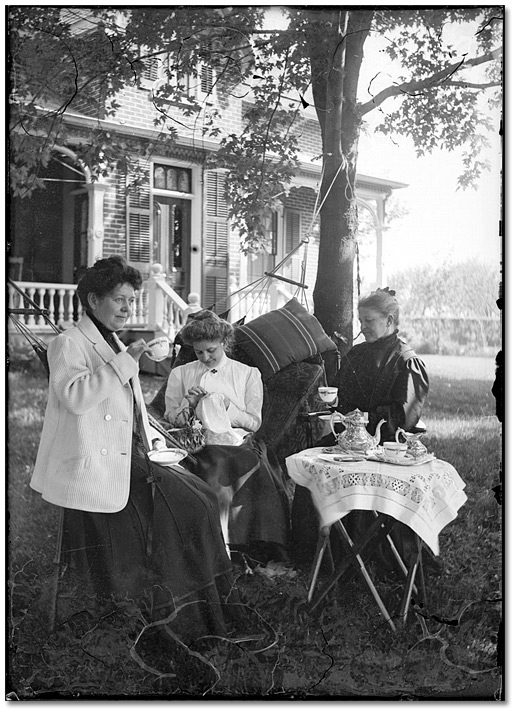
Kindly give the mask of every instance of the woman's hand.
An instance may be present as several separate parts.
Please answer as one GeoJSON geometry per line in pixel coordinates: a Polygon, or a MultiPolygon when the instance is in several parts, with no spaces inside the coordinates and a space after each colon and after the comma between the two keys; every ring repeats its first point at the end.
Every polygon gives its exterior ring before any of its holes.
{"type": "Polygon", "coordinates": [[[144,352],[145,353],[151,354],[152,351],[144,340],[145,339],[140,339],[129,344],[126,351],[137,363],[144,352]]]}
{"type": "Polygon", "coordinates": [[[198,404],[200,400],[209,393],[200,386],[192,386],[188,391],[185,396],[191,408],[195,408],[198,404]]]}

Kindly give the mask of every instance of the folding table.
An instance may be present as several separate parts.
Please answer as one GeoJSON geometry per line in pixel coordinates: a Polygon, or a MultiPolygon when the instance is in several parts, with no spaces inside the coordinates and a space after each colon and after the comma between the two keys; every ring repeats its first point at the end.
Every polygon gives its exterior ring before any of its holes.
{"type": "Polygon", "coordinates": [[[357,569],[367,584],[386,622],[395,631],[395,625],[365,564],[382,540],[387,540],[395,559],[405,578],[400,614],[404,623],[408,614],[412,593],[417,590],[416,577],[420,577],[420,589],[424,597],[425,587],[422,566],[422,546],[426,543],[435,555],[439,555],[439,534],[446,525],[456,518],[459,509],[467,500],[464,490],[465,484],[453,466],[444,461],[430,457],[421,464],[397,465],[370,459],[353,462],[334,462],[331,453],[324,452],[324,448],[311,448],[286,458],[287,471],[291,479],[299,485],[309,489],[320,520],[320,535],[311,571],[308,599],[312,609],[316,608],[340,577],[352,569],[357,569]],[[331,527],[339,534],[343,555],[333,574],[315,595],[315,590],[324,555],[330,544],[331,527]],[[391,532],[395,524],[394,519],[406,525],[414,532],[415,548],[407,565],[392,540],[391,532]],[[341,519],[354,510],[371,511],[375,520],[364,534],[354,541],[341,519]]]}

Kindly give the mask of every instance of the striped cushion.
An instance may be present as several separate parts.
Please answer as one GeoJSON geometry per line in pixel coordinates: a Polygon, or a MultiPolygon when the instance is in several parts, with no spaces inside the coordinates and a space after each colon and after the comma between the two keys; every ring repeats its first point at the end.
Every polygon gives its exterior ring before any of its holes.
{"type": "Polygon", "coordinates": [[[318,320],[307,311],[296,299],[292,299],[283,308],[272,311],[236,328],[235,333],[235,344],[249,356],[260,370],[264,379],[271,377],[284,367],[330,350],[336,350],[336,345],[325,333],[318,320]]]}

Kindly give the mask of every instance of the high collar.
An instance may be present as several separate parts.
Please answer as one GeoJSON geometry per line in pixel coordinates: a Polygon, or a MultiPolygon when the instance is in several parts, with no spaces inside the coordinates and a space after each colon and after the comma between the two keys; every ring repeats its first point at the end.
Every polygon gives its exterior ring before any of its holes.
{"type": "Polygon", "coordinates": [[[207,368],[204,364],[199,361],[200,364],[203,369],[207,372],[217,371],[220,370],[226,366],[229,361],[229,358],[225,352],[217,365],[213,368],[207,368]]]}
{"type": "Polygon", "coordinates": [[[398,330],[396,329],[393,333],[387,336],[382,337],[373,342],[369,342],[365,341],[364,345],[370,350],[374,350],[375,351],[389,347],[395,343],[398,339],[398,330]]]}
{"type": "Polygon", "coordinates": [[[97,319],[91,311],[87,310],[86,313],[87,315],[94,324],[101,334],[105,340],[112,342],[115,335],[115,332],[108,328],[102,323],[97,319]]]}

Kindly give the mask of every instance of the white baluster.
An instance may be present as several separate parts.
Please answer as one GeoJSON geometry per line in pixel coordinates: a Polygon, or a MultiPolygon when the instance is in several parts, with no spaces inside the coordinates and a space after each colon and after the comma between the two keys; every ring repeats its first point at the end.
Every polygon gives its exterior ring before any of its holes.
{"type": "Polygon", "coordinates": [[[144,289],[142,288],[138,291],[136,299],[135,311],[136,323],[140,324],[144,323],[144,289]]]}
{"type": "Polygon", "coordinates": [[[55,324],[55,316],[54,297],[56,293],[56,289],[54,288],[50,288],[48,289],[49,301],[49,317],[51,321],[55,324]]]}
{"type": "MultiPolygon", "coordinates": [[[[32,326],[36,325],[35,324],[35,320],[34,315],[28,315],[27,318],[27,325],[32,326]]],[[[27,290],[27,294],[31,300],[34,300],[34,296],[36,289],[29,287],[27,290]]]]}
{"type": "Polygon", "coordinates": [[[66,321],[71,324],[73,323],[74,319],[74,311],[73,300],[75,293],[75,289],[68,289],[67,292],[68,299],[67,304],[67,308],[66,321]]]}
{"type": "Polygon", "coordinates": [[[175,335],[181,330],[183,323],[184,318],[181,312],[178,307],[174,306],[172,302],[172,306],[174,310],[172,328],[173,335],[175,335]]]}
{"type": "MultiPolygon", "coordinates": [[[[40,310],[45,310],[45,303],[44,299],[46,291],[43,287],[38,289],[39,299],[39,303],[38,303],[40,310]]],[[[45,321],[43,317],[44,316],[39,315],[37,321],[37,325],[41,326],[45,325],[45,321]]]]}
{"type": "Polygon", "coordinates": [[[61,325],[64,320],[65,311],[64,304],[65,289],[58,289],[58,304],[57,315],[58,325],[61,325]]]}
{"type": "Polygon", "coordinates": [[[166,308],[166,319],[165,324],[163,327],[168,336],[171,336],[173,331],[175,327],[175,307],[172,301],[166,298],[165,304],[166,308]]]}

